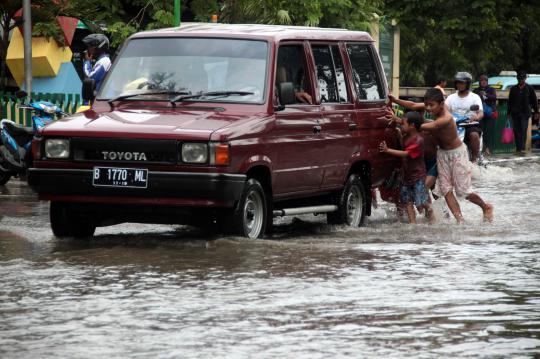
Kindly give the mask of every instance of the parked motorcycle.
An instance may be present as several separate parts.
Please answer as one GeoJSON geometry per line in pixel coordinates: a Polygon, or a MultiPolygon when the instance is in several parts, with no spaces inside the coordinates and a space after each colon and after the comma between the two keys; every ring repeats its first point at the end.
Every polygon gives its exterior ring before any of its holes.
{"type": "MultiPolygon", "coordinates": [[[[52,103],[44,101],[36,101],[18,106],[23,109],[33,111],[32,122],[32,127],[25,127],[10,120],[5,119],[0,121],[0,185],[7,183],[11,177],[15,175],[24,176],[29,165],[32,161],[31,154],[31,144],[34,134],[39,132],[44,126],[51,122],[56,118],[66,115],[61,109],[52,103]]],[[[15,95],[19,98],[23,98],[27,97],[27,92],[20,91],[15,95]]]]}

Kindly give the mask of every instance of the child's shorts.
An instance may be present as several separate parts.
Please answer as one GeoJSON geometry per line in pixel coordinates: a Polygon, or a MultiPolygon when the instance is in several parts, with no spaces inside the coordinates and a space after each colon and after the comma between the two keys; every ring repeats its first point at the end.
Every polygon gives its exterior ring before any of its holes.
{"type": "Polygon", "coordinates": [[[428,194],[425,185],[425,179],[421,179],[411,185],[403,185],[401,188],[401,195],[402,203],[407,204],[405,203],[411,202],[418,207],[424,205],[428,202],[428,194]]]}

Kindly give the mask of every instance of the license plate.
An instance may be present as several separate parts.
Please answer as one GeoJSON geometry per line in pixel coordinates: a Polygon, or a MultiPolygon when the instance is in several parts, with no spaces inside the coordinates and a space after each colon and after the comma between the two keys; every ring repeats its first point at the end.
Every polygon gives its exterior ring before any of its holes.
{"type": "Polygon", "coordinates": [[[100,167],[93,167],[93,186],[116,187],[139,188],[147,188],[148,174],[148,169],[130,168],[100,167]]]}

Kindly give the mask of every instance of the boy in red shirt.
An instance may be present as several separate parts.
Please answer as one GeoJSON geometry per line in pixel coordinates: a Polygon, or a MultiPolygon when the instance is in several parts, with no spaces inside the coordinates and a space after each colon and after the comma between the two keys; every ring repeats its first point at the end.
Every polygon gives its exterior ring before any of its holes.
{"type": "Polygon", "coordinates": [[[402,122],[402,131],[404,134],[404,151],[392,149],[389,149],[384,141],[380,143],[380,152],[405,159],[403,184],[401,190],[401,197],[402,201],[406,206],[409,223],[416,223],[416,217],[413,204],[420,211],[425,210],[428,219],[430,223],[434,223],[434,214],[428,199],[428,193],[425,186],[426,170],[424,159],[424,140],[418,131],[423,122],[422,116],[417,111],[410,111],[406,115],[402,122]]]}

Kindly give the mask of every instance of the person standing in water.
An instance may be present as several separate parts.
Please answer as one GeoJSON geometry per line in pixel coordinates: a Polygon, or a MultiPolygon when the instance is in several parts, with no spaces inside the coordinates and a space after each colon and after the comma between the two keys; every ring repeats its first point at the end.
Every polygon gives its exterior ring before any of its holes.
{"type": "Polygon", "coordinates": [[[415,205],[419,211],[425,210],[430,223],[434,223],[434,215],[429,200],[428,193],[425,186],[426,174],[426,168],[424,162],[424,140],[418,131],[423,121],[422,115],[415,111],[409,111],[401,122],[404,135],[404,150],[389,149],[385,141],[380,143],[380,152],[405,159],[404,164],[405,171],[404,172],[403,184],[401,188],[401,201],[406,207],[409,223],[416,223],[415,205]]]}
{"type": "Polygon", "coordinates": [[[471,202],[477,205],[482,209],[484,221],[493,222],[493,206],[485,201],[477,194],[473,192],[471,188],[472,166],[471,162],[469,161],[467,148],[459,138],[455,121],[445,105],[445,100],[440,90],[435,88],[427,90],[424,98],[426,110],[436,119],[431,122],[422,124],[420,129],[431,132],[434,136],[439,146],[437,154],[437,167],[438,171],[437,186],[444,197],[450,210],[459,224],[464,223],[464,218],[454,192],[455,190],[457,197],[464,197],[471,202]]]}

